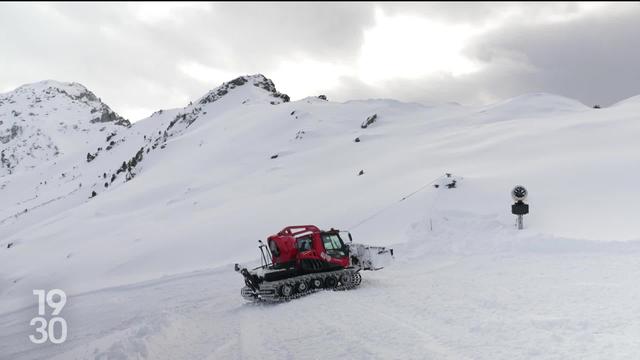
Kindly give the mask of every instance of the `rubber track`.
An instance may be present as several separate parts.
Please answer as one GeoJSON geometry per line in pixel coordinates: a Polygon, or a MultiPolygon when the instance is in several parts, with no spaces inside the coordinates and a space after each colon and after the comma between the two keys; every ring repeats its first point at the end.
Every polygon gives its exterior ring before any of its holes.
{"type": "Polygon", "coordinates": [[[257,302],[268,302],[272,303],[283,302],[302,297],[318,291],[325,290],[343,291],[352,289],[360,285],[361,281],[361,276],[358,269],[343,269],[329,272],[317,273],[304,275],[282,280],[270,282],[263,282],[260,286],[257,297],[246,285],[242,290],[241,295],[247,300],[257,302]],[[280,290],[281,286],[287,284],[291,286],[295,289],[295,284],[301,281],[306,281],[309,287],[308,290],[302,293],[294,292],[292,295],[285,297],[280,294],[280,290]],[[316,279],[321,279],[324,285],[326,279],[332,275],[339,280],[337,286],[331,289],[323,288],[317,289],[311,288],[311,282],[316,279]],[[342,278],[346,274],[351,275],[349,283],[343,283],[342,278]]]}

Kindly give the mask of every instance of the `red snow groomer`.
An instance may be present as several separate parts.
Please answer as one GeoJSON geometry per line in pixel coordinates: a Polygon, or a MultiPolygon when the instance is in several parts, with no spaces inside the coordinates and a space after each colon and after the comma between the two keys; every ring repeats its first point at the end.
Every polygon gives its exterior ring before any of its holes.
{"type": "Polygon", "coordinates": [[[246,299],[252,301],[269,301],[274,302],[292,299],[323,289],[345,290],[357,287],[361,281],[360,270],[379,270],[393,258],[393,249],[389,249],[352,243],[352,237],[350,233],[337,230],[321,231],[318,227],[311,225],[290,226],[267,238],[267,245],[259,241],[262,265],[252,270],[236,264],[234,269],[243,275],[246,286],[242,288],[241,295],[246,299]],[[348,235],[349,242],[345,243],[341,235],[348,235]]]}

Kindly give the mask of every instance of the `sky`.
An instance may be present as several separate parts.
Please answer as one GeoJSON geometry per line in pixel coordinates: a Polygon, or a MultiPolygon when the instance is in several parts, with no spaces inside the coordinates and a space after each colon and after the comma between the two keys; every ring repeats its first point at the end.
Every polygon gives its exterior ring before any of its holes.
{"type": "Polygon", "coordinates": [[[379,3],[0,3],[0,92],[10,91],[21,85],[48,79],[82,83],[120,114],[134,121],[148,116],[155,110],[181,107],[224,82],[241,75],[261,73],[273,80],[278,90],[296,99],[323,94],[333,101],[373,98],[391,98],[403,101],[424,103],[455,102],[466,105],[487,104],[531,92],[547,92],[577,99],[588,105],[606,106],[640,93],[640,3],[401,3],[397,2],[379,3]]]}

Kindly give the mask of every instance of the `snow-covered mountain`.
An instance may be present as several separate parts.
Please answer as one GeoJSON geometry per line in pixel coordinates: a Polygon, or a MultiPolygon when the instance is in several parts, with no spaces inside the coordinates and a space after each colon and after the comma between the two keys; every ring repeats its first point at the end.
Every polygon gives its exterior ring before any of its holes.
{"type": "MultiPolygon", "coordinates": [[[[351,357],[372,358],[514,358],[519,349],[547,354],[554,344],[569,354],[607,354],[607,345],[584,334],[562,333],[579,327],[589,334],[616,326],[611,336],[638,332],[631,321],[608,324],[606,318],[623,318],[626,302],[601,298],[597,284],[610,276],[626,276],[619,286],[632,288],[631,274],[640,273],[632,259],[639,251],[640,225],[636,220],[640,124],[636,97],[604,109],[593,109],[574,100],[550,94],[528,94],[488,106],[432,105],[409,104],[391,100],[368,100],[337,103],[316,96],[290,102],[264,75],[252,75],[230,80],[180,109],[161,110],[133,125],[119,117],[81,85],[46,82],[21,87],[0,97],[1,145],[10,162],[0,177],[0,320],[16,325],[0,331],[0,353],[15,359],[39,357],[56,358],[303,358],[303,349],[311,348],[308,357],[351,357]],[[230,264],[256,259],[255,242],[287,225],[308,223],[351,230],[358,242],[396,246],[397,264],[376,274],[365,274],[362,289],[340,294],[324,293],[277,307],[245,308],[238,293],[242,283],[230,264]],[[32,288],[62,288],[71,296],[67,313],[78,336],[62,346],[34,348],[27,338],[33,305],[32,288]],[[509,191],[518,183],[529,188],[531,212],[525,219],[526,231],[514,230],[509,191]],[[268,328],[279,319],[294,324],[299,315],[309,326],[309,340],[298,338],[303,330],[293,325],[274,334],[268,328]],[[570,300],[576,307],[537,306],[559,281],[568,288],[556,291],[559,301],[570,300]],[[312,339],[328,340],[326,327],[346,338],[328,349],[312,339]],[[610,310],[586,314],[589,296],[610,310]],[[447,188],[446,172],[458,179],[456,188],[447,188]],[[500,338],[513,348],[498,348],[490,344],[500,338]],[[512,306],[534,309],[520,316],[512,306]],[[314,306],[317,317],[305,310],[314,306]],[[263,352],[251,348],[259,343],[263,352]]],[[[639,347],[630,343],[624,351],[631,353],[639,347]]]]}
{"type": "Polygon", "coordinates": [[[0,95],[0,176],[35,168],[65,155],[74,156],[92,147],[109,134],[130,126],[129,121],[120,117],[90,91],[79,83],[63,83],[51,80],[22,86],[13,91],[0,95]]]}
{"type": "Polygon", "coordinates": [[[4,225],[0,235],[4,238],[32,223],[64,210],[72,208],[107,190],[130,180],[138,173],[145,158],[154,157],[157,150],[165,149],[167,142],[180,136],[200,118],[208,119],[207,112],[212,110],[218,116],[241,105],[275,105],[289,100],[288,96],[277,92],[273,83],[262,75],[238,77],[212,90],[197,101],[181,109],[159,110],[150,117],[132,125],[120,117],[82,85],[74,83],[68,84],[50,81],[23,86],[7,94],[3,98],[12,121],[3,121],[3,126],[7,126],[6,142],[1,150],[6,163],[6,176],[0,177],[0,186],[5,194],[6,203],[0,211],[0,224],[4,225]],[[36,114],[26,113],[27,121],[23,117],[24,109],[34,108],[43,109],[40,118],[36,114]],[[28,172],[17,170],[33,170],[28,172]]]}

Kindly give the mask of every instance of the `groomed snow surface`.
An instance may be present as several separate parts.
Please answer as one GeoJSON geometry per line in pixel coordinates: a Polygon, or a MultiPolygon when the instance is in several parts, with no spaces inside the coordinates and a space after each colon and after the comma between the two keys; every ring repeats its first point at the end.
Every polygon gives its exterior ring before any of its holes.
{"type": "MultiPolygon", "coordinates": [[[[47,135],[53,145],[69,151],[35,158],[6,142],[0,149],[20,155],[22,163],[0,179],[0,359],[600,359],[630,359],[640,352],[640,223],[637,218],[639,168],[640,102],[638,96],[604,109],[593,109],[574,100],[547,94],[528,94],[490,106],[470,107],[447,104],[425,106],[388,100],[372,100],[337,103],[312,97],[288,103],[258,75],[218,88],[183,109],[165,110],[131,125],[99,130],[106,125],[77,120],[92,136],[79,145],[57,133],[47,135]],[[233,262],[254,263],[258,258],[257,241],[287,225],[311,223],[326,228],[350,229],[356,242],[394,247],[397,261],[378,272],[364,272],[362,286],[350,291],[317,293],[286,303],[271,305],[246,303],[239,294],[243,278],[233,271],[233,262]],[[61,288],[70,296],[62,314],[69,325],[69,339],[62,345],[30,343],[30,320],[37,315],[37,304],[31,290],[61,288]],[[525,230],[515,230],[509,192],[516,183],[528,187],[531,213],[525,217],[525,230]],[[144,156],[133,168],[109,178],[142,147],[144,156]],[[457,180],[455,189],[446,188],[447,172],[457,180]],[[377,121],[362,129],[363,122],[374,113],[377,121]],[[104,149],[89,163],[86,152],[104,149]]],[[[3,128],[10,129],[11,107],[28,104],[0,104],[3,128]]]]}

